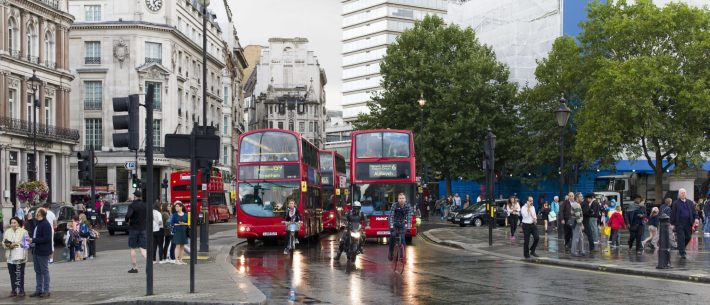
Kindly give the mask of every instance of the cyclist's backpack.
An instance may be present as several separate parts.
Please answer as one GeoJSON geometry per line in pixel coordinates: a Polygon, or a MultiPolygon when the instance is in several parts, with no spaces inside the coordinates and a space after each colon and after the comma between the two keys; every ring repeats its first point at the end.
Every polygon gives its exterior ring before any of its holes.
{"type": "Polygon", "coordinates": [[[79,233],[80,236],[84,238],[88,238],[90,236],[90,232],[89,227],[85,224],[83,222],[80,226],[79,233]]]}

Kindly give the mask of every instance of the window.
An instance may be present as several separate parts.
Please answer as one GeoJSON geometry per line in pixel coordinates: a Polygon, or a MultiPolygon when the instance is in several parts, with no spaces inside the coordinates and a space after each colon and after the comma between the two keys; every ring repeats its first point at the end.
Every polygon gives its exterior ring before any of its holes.
{"type": "Polygon", "coordinates": [[[297,139],[292,135],[284,132],[268,131],[250,134],[242,138],[240,145],[240,162],[275,161],[298,161],[298,144],[297,139]]]}
{"type": "Polygon", "coordinates": [[[286,87],[290,87],[288,86],[292,85],[293,70],[293,66],[284,66],[283,71],[283,85],[286,87]]]}
{"type": "Polygon", "coordinates": [[[228,164],[228,148],[229,147],[225,146],[223,148],[223,164],[226,165],[228,164]]]}
{"type": "Polygon", "coordinates": [[[101,57],[100,42],[96,41],[89,41],[85,42],[85,64],[100,64],[101,62],[101,57]]]}
{"type": "Polygon", "coordinates": [[[85,149],[90,150],[93,144],[95,149],[101,149],[102,145],[102,119],[85,119],[85,149]]]}
{"type": "Polygon", "coordinates": [[[229,126],[228,123],[228,118],[225,114],[225,116],[223,116],[223,133],[224,135],[228,135],[229,126]]]}
{"type": "Polygon", "coordinates": [[[155,119],[157,120],[153,120],[153,146],[156,147],[161,147],[161,120],[155,119]]]}
{"type": "Polygon", "coordinates": [[[102,88],[102,81],[85,81],[84,84],[85,89],[84,100],[84,110],[101,110],[102,106],[102,95],[103,97],[102,88]]]}
{"type": "Polygon", "coordinates": [[[178,111],[180,115],[183,107],[183,90],[179,88],[178,91],[178,111]]]}
{"type": "Polygon", "coordinates": [[[228,86],[224,86],[223,91],[224,96],[223,101],[224,103],[228,103],[228,101],[230,101],[229,91],[229,87],[228,86]]]}
{"type": "Polygon", "coordinates": [[[52,106],[52,100],[49,98],[45,98],[45,102],[44,100],[45,106],[45,125],[48,126],[52,125],[53,122],[52,117],[53,119],[52,106]]]}
{"type": "Polygon", "coordinates": [[[313,129],[314,125],[313,122],[309,122],[309,132],[313,132],[315,130],[313,129]]]}
{"type": "Polygon", "coordinates": [[[17,91],[14,89],[9,89],[8,103],[9,109],[8,113],[9,111],[10,118],[14,119],[18,119],[19,114],[17,110],[17,106],[19,105],[17,99],[17,91]]]}
{"type": "Polygon", "coordinates": [[[299,131],[300,133],[304,133],[305,131],[305,122],[299,122],[299,131]]]}
{"type": "Polygon", "coordinates": [[[17,56],[19,49],[18,37],[19,33],[19,28],[18,28],[14,18],[10,17],[8,23],[8,44],[9,42],[8,48],[11,53],[12,56],[17,56]]]}
{"type": "Polygon", "coordinates": [[[37,32],[38,32],[34,23],[30,23],[27,27],[27,31],[26,36],[27,40],[27,60],[33,63],[38,63],[38,45],[37,41],[38,37],[37,32]]]}
{"type": "Polygon", "coordinates": [[[157,63],[162,64],[162,44],[158,43],[150,42],[145,42],[145,63],[157,63]]]}
{"type": "Polygon", "coordinates": [[[14,151],[10,151],[9,154],[9,162],[10,166],[18,166],[18,152],[14,151]]]}
{"type": "Polygon", "coordinates": [[[278,129],[284,129],[284,125],[283,122],[278,122],[278,129]]]}
{"type": "Polygon", "coordinates": [[[268,123],[269,127],[269,128],[273,128],[273,121],[269,121],[269,125],[268,123]]]}
{"type": "Polygon", "coordinates": [[[319,128],[318,122],[315,122],[314,124],[314,128],[315,132],[319,132],[320,131],[319,128]]]}
{"type": "Polygon", "coordinates": [[[26,109],[27,109],[26,114],[27,115],[26,120],[29,122],[33,122],[32,111],[32,103],[34,99],[34,96],[31,94],[27,94],[27,97],[26,102],[27,100],[26,109]]]}
{"type": "Polygon", "coordinates": [[[180,17],[178,17],[178,22],[177,27],[180,32],[183,32],[183,27],[182,18],[180,17]]]}
{"type": "Polygon", "coordinates": [[[294,131],[294,123],[295,122],[291,121],[289,123],[289,129],[290,131],[294,131]]]}
{"type": "Polygon", "coordinates": [[[356,135],[356,158],[393,157],[409,157],[410,154],[409,149],[409,135],[405,133],[387,132],[381,133],[367,133],[356,135]]]}
{"type": "Polygon", "coordinates": [[[54,60],[55,62],[54,53],[54,40],[52,39],[53,35],[48,30],[45,34],[44,41],[44,60],[45,66],[46,66],[53,69],[54,67],[54,60]]]}
{"type": "Polygon", "coordinates": [[[101,21],[101,6],[99,5],[85,5],[85,21],[88,22],[92,22],[101,21]]]}
{"type": "Polygon", "coordinates": [[[156,110],[160,111],[161,109],[161,84],[163,83],[153,82],[146,82],[145,87],[146,92],[147,92],[149,85],[154,85],[154,102],[153,109],[156,110]]]}

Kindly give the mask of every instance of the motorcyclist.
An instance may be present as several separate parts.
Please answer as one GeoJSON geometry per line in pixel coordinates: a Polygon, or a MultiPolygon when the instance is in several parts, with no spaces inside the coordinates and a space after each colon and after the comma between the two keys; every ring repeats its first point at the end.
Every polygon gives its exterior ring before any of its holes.
{"type": "Polygon", "coordinates": [[[406,233],[406,229],[412,227],[412,209],[409,203],[408,204],[404,193],[399,193],[397,203],[391,205],[389,221],[390,235],[391,237],[389,243],[389,252],[388,259],[392,262],[395,238],[400,238],[403,245],[406,245],[406,241],[404,237],[406,233]],[[396,232],[395,228],[399,230],[399,236],[395,236],[396,232]]]}
{"type": "MultiPolygon", "coordinates": [[[[352,206],[352,208],[345,217],[346,223],[345,230],[341,236],[340,240],[339,245],[338,253],[335,260],[339,260],[342,254],[346,249],[345,245],[347,245],[350,237],[350,233],[352,229],[352,224],[359,223],[364,226],[368,226],[369,222],[367,218],[361,210],[361,204],[359,201],[355,201],[352,206]]],[[[358,252],[363,253],[362,245],[364,241],[364,238],[361,238],[358,247],[358,252]]]]}
{"type": "MultiPolygon", "coordinates": [[[[302,218],[299,212],[295,207],[295,199],[289,199],[288,203],[288,207],[284,213],[282,222],[287,223],[287,224],[292,222],[295,223],[302,223],[302,218]]],[[[283,254],[288,254],[290,245],[290,234],[286,233],[286,247],[283,254]]]]}

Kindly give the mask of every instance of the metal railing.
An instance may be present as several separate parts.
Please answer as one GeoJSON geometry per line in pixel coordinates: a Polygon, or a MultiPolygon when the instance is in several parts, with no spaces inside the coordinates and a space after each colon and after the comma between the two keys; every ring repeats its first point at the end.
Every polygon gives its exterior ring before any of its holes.
{"type": "Polygon", "coordinates": [[[59,4],[60,4],[59,0],[39,0],[39,2],[40,2],[55,9],[59,9],[59,4]]]}
{"type": "Polygon", "coordinates": [[[85,64],[101,64],[101,58],[99,57],[85,57],[85,64]]]}
{"type": "Polygon", "coordinates": [[[11,49],[10,52],[10,56],[15,58],[19,59],[21,58],[21,54],[20,50],[15,50],[11,49]]]}
{"type": "Polygon", "coordinates": [[[45,67],[52,69],[56,69],[56,63],[51,61],[45,61],[44,64],[45,67]]]}
{"type": "MultiPolygon", "coordinates": [[[[36,125],[37,139],[71,141],[77,141],[80,137],[79,131],[75,129],[63,128],[52,125],[46,125],[38,122],[36,125]]],[[[0,130],[22,134],[32,138],[33,135],[33,127],[35,126],[33,122],[1,116],[0,117],[0,130]]]]}
{"type": "Polygon", "coordinates": [[[162,58],[154,58],[146,57],[145,59],[145,63],[157,63],[162,64],[162,58]]]}
{"type": "Polygon", "coordinates": [[[84,110],[101,110],[102,108],[102,101],[99,99],[85,99],[84,102],[84,110]]]}

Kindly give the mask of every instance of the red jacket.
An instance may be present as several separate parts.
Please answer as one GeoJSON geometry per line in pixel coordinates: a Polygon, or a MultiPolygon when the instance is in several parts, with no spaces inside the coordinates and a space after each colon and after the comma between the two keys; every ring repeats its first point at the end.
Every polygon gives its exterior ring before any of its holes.
{"type": "Polygon", "coordinates": [[[623,219],[622,213],[618,212],[614,212],[611,216],[609,223],[610,227],[614,230],[618,230],[623,227],[625,226],[624,217],[623,219]]]}

